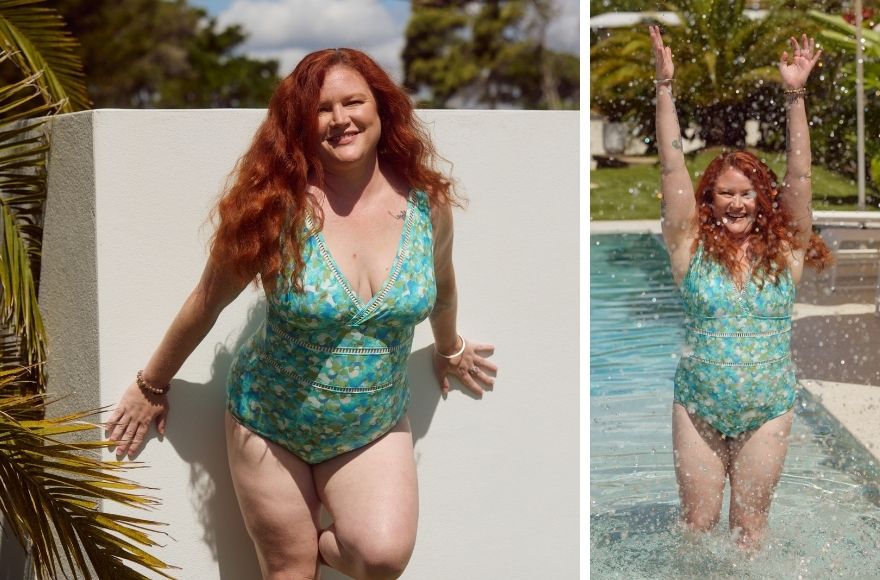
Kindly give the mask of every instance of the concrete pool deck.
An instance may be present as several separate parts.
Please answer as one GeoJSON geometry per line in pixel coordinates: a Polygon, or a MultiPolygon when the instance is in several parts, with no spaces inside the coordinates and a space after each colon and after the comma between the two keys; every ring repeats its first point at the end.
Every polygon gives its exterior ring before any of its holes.
{"type": "MultiPolygon", "coordinates": [[[[831,292],[828,274],[807,270],[799,284],[793,319],[792,355],[799,372],[800,384],[880,463],[880,335],[880,316],[875,314],[876,289],[870,284],[877,279],[877,264],[861,264],[838,273],[838,288],[831,292]]],[[[619,233],[660,233],[659,220],[635,220],[631,221],[590,221],[590,234],[619,233]]]]}

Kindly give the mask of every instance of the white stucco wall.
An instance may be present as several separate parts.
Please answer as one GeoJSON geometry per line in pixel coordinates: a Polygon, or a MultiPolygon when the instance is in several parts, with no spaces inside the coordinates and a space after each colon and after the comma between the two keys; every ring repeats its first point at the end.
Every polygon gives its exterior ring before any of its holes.
{"type": "MultiPolygon", "coordinates": [[[[495,390],[479,401],[456,389],[442,401],[430,370],[431,334],[427,323],[418,328],[410,362],[411,410],[420,487],[420,523],[416,548],[405,579],[574,578],[578,572],[578,114],[574,112],[423,111],[437,144],[471,207],[456,213],[455,262],[459,286],[460,329],[467,338],[496,343],[495,362],[501,367],[495,390]]],[[[63,116],[53,121],[50,185],[45,231],[41,302],[50,338],[50,392],[71,395],[62,404],[75,408],[113,404],[145,363],[201,273],[211,228],[205,220],[234,162],[245,149],[265,112],[255,110],[147,111],[100,110],[63,116]]],[[[253,549],[242,523],[227,470],[223,435],[224,382],[234,350],[256,326],[263,307],[260,294],[249,288],[227,310],[174,379],[167,435],[163,441],[152,438],[139,458],[145,466],[131,474],[164,501],[161,509],[146,516],[169,523],[156,555],[181,568],[174,576],[186,579],[247,579],[260,577],[253,549]]]]}

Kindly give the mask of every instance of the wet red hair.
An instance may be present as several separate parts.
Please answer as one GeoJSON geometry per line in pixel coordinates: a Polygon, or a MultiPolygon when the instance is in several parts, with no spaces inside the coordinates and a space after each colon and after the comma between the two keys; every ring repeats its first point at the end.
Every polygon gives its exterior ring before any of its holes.
{"type": "Polygon", "coordinates": [[[320,140],[317,119],[320,91],[326,74],[333,66],[346,66],[357,72],[365,79],[375,98],[381,123],[381,135],[377,147],[378,159],[411,187],[427,192],[432,206],[457,204],[451,181],[433,168],[437,155],[427,132],[415,115],[410,97],[365,53],[352,49],[340,48],[316,51],[303,58],[290,75],[280,82],[270,101],[267,116],[257,131],[248,150],[239,160],[231,176],[232,185],[227,187],[213,213],[217,226],[211,244],[211,253],[243,279],[253,279],[258,272],[264,286],[272,289],[285,262],[292,265],[292,284],[297,291],[302,291],[300,275],[304,266],[302,252],[305,217],[310,205],[309,185],[322,185],[324,173],[318,154],[320,140]],[[286,230],[283,247],[281,241],[282,229],[286,230]]]}
{"type": "MultiPolygon", "coordinates": [[[[767,279],[779,281],[775,273],[784,271],[788,265],[787,252],[804,247],[797,237],[798,228],[785,204],[779,203],[780,183],[775,174],[765,163],[748,151],[735,151],[721,154],[711,161],[696,186],[695,193],[697,208],[698,238],[694,245],[702,242],[704,250],[712,259],[723,265],[732,276],[738,274],[742,266],[736,259],[737,245],[713,214],[713,196],[715,184],[719,176],[729,168],[736,169],[749,179],[756,193],[756,216],[748,251],[755,264],[753,272],[759,282],[767,279]]],[[[832,262],[831,251],[818,234],[812,233],[805,257],[805,264],[820,271],[832,262]]]]}

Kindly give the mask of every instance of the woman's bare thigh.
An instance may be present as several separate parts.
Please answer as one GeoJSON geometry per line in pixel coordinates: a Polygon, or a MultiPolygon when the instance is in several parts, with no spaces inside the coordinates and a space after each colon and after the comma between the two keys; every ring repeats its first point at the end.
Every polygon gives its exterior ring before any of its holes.
{"type": "Polygon", "coordinates": [[[244,521],[255,546],[264,577],[288,574],[292,576],[317,577],[317,557],[318,519],[320,504],[312,476],[312,467],[288,451],[244,427],[227,412],[226,417],[227,450],[231,475],[244,521]]]}
{"type": "Polygon", "coordinates": [[[730,445],[731,515],[732,524],[741,517],[746,517],[750,515],[765,516],[769,508],[775,488],[780,478],[788,448],[789,436],[793,418],[793,410],[773,419],[741,438],[733,440],[730,445]]]}
{"type": "Polygon", "coordinates": [[[728,464],[728,450],[726,440],[707,423],[698,417],[689,413],[682,405],[675,403],[673,407],[672,427],[674,463],[684,519],[689,524],[696,529],[705,531],[715,525],[719,517],[722,504],[728,464]]]}
{"type": "Polygon", "coordinates": [[[321,550],[328,562],[338,556],[346,560],[361,558],[368,560],[394,560],[405,567],[414,546],[418,517],[418,490],[411,431],[408,418],[404,417],[390,432],[365,447],[313,466],[315,484],[318,494],[333,520],[332,536],[322,537],[321,550]]]}

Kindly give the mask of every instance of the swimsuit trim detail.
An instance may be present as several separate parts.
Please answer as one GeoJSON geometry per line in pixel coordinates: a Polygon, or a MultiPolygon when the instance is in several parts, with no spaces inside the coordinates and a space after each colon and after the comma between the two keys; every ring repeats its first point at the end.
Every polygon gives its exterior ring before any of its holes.
{"type": "Polygon", "coordinates": [[[368,318],[381,304],[384,300],[386,296],[391,290],[402,269],[404,261],[409,251],[412,225],[412,221],[411,217],[414,204],[411,195],[408,199],[407,220],[404,226],[403,238],[401,244],[398,257],[386,284],[373,298],[365,310],[352,321],[352,324],[359,324],[368,318]]]}
{"type": "Polygon", "coordinates": [[[266,325],[276,334],[292,343],[312,351],[332,354],[355,355],[375,355],[390,354],[407,348],[409,345],[403,343],[390,347],[357,348],[355,347],[329,347],[318,345],[301,340],[279,328],[275,324],[269,323],[266,325]]]}
{"type": "MultiPolygon", "coordinates": [[[[315,234],[319,251],[337,281],[354,304],[361,308],[366,308],[366,312],[359,312],[353,320],[349,322],[349,326],[355,326],[375,310],[390,290],[401,270],[409,246],[410,230],[412,226],[413,193],[412,189],[408,194],[406,215],[402,233],[402,237],[395,255],[392,270],[379,292],[371,298],[366,305],[350,285],[348,281],[342,273],[324,242],[323,235],[320,230],[315,234]]],[[[306,225],[310,230],[313,226],[311,216],[306,214],[306,225]]]]}
{"type": "Polygon", "coordinates": [[[687,330],[694,333],[706,336],[722,338],[743,337],[768,337],[790,333],[791,328],[774,332],[740,332],[716,333],[692,327],[688,327],[687,330]]]}
{"type": "Polygon", "coordinates": [[[262,360],[271,365],[277,370],[293,378],[304,385],[318,389],[338,393],[370,393],[386,389],[392,387],[396,384],[394,380],[378,383],[373,387],[365,387],[361,388],[351,387],[337,387],[306,379],[293,371],[280,364],[277,360],[262,351],[258,356],[262,360]]]}
{"type": "MultiPolygon", "coordinates": [[[[360,298],[353,290],[333,262],[332,258],[325,246],[319,231],[316,238],[318,247],[324,261],[328,264],[333,275],[339,284],[354,304],[359,305],[363,303],[360,298]]],[[[312,227],[309,219],[307,215],[307,221],[308,227],[312,227]]]]}
{"type": "Polygon", "coordinates": [[[790,358],[790,353],[773,359],[764,361],[748,362],[744,363],[724,362],[711,361],[695,355],[691,355],[685,358],[699,362],[716,366],[729,367],[751,367],[769,365],[783,361],[790,358]]]}
{"type": "Polygon", "coordinates": [[[792,316],[759,316],[749,313],[750,314],[740,315],[716,316],[701,316],[701,320],[745,320],[743,319],[763,321],[764,320],[790,320],[792,316]]]}

